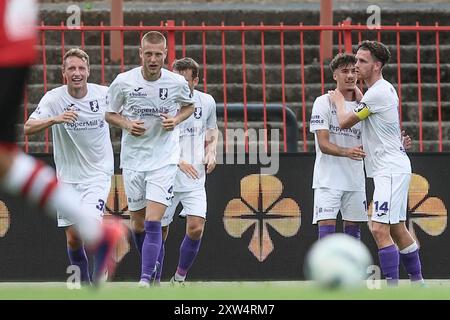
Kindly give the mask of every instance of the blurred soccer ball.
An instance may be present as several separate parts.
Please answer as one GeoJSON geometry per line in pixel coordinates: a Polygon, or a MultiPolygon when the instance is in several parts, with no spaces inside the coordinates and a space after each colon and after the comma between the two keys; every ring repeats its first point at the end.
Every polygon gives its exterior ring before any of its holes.
{"type": "Polygon", "coordinates": [[[306,257],[305,270],[305,274],[308,279],[316,281],[321,286],[327,288],[346,288],[357,287],[363,285],[363,280],[367,278],[367,267],[372,264],[372,259],[369,251],[363,243],[348,235],[341,233],[337,233],[326,237],[316,242],[311,248],[306,257]]]}

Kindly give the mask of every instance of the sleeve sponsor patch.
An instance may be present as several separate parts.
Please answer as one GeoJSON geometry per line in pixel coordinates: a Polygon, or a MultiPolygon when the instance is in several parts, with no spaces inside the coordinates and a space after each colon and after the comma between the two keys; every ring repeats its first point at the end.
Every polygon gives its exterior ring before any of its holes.
{"type": "Polygon", "coordinates": [[[358,105],[358,106],[353,109],[355,110],[353,110],[358,118],[361,120],[363,120],[367,118],[371,113],[368,106],[363,102],[359,104],[358,105]]]}
{"type": "Polygon", "coordinates": [[[324,124],[324,120],[322,119],[320,115],[313,115],[311,116],[310,125],[319,125],[324,124]]]}

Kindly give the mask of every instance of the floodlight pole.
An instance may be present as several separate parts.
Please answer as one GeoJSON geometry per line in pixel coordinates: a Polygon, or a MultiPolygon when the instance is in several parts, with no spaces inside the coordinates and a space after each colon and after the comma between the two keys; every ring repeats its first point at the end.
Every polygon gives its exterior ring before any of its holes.
{"type": "MultiPolygon", "coordinates": [[[[121,31],[110,31],[110,57],[111,61],[116,62],[120,61],[122,52],[121,51],[121,31]]],[[[111,5],[110,26],[123,26],[123,0],[111,0],[111,5]]]]}
{"type": "MultiPolygon", "coordinates": [[[[333,0],[321,0],[320,17],[320,26],[324,25],[331,26],[333,25],[333,0]]],[[[331,30],[329,31],[322,31],[322,44],[321,42],[322,47],[323,59],[332,59],[333,38],[333,34],[331,30]]]]}

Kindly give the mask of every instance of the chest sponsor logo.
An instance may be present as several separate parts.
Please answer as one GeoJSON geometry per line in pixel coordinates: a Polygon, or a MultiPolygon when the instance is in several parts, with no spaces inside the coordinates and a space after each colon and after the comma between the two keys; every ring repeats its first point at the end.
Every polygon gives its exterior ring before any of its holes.
{"type": "Polygon", "coordinates": [[[143,87],[136,87],[138,88],[134,88],[129,94],[130,97],[135,97],[140,98],[147,97],[147,93],[145,92],[143,87]]]}
{"type": "Polygon", "coordinates": [[[80,111],[80,107],[79,109],[75,104],[71,103],[72,104],[68,104],[64,109],[64,111],[80,111]]]}

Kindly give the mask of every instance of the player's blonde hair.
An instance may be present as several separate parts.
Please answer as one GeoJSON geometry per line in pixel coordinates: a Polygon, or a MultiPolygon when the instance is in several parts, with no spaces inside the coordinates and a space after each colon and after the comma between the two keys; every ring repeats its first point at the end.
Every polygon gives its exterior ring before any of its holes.
{"type": "Polygon", "coordinates": [[[166,48],[166,40],[165,36],[161,33],[157,31],[150,31],[145,34],[144,35],[141,40],[141,49],[143,46],[144,42],[147,42],[153,44],[157,44],[162,43],[164,44],[164,48],[166,48]]]}
{"type": "Polygon", "coordinates": [[[87,53],[81,49],[77,47],[76,48],[72,48],[65,53],[63,59],[62,63],[62,67],[63,71],[65,67],[65,63],[67,59],[68,58],[74,56],[79,58],[87,63],[87,67],[89,68],[89,57],[87,53]]]}

